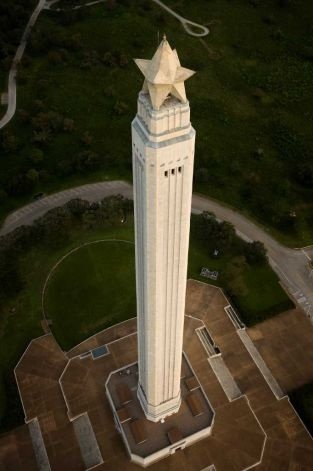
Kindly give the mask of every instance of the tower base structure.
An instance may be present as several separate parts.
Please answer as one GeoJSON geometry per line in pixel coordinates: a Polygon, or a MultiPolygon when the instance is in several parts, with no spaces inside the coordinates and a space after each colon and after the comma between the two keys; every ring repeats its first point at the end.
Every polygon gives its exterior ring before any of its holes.
{"type": "Polygon", "coordinates": [[[155,406],[148,403],[143,389],[139,382],[138,387],[137,394],[139,401],[147,419],[155,422],[164,421],[166,417],[178,412],[181,405],[181,393],[179,392],[178,396],[173,398],[172,399],[159,404],[155,406]]]}
{"type": "Polygon", "coordinates": [[[214,421],[214,412],[185,354],[182,357],[181,391],[178,401],[174,402],[171,410],[166,402],[163,410],[157,411],[147,405],[143,392],[138,382],[138,363],[133,363],[111,373],[106,383],[106,393],[112,409],[116,426],[122,437],[131,461],[141,466],[146,467],[198,441],[211,435],[211,431],[214,421]],[[133,394],[137,388],[137,395],[133,394]]]}

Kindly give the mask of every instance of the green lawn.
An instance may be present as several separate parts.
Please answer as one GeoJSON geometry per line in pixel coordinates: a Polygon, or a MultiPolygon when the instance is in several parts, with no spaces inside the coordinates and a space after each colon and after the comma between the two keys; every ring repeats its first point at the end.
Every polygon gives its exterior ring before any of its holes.
{"type": "MultiPolygon", "coordinates": [[[[266,319],[266,318],[293,307],[292,303],[280,285],[278,277],[273,271],[268,264],[262,264],[260,265],[248,266],[243,275],[244,280],[247,290],[247,294],[231,299],[237,309],[242,320],[247,326],[251,326],[266,319]]],[[[188,277],[210,283],[214,285],[223,287],[225,283],[224,275],[227,264],[238,254],[240,249],[235,247],[228,251],[218,258],[213,258],[214,245],[205,245],[192,236],[189,251],[188,277]],[[200,271],[203,266],[207,267],[212,271],[218,271],[220,276],[216,281],[208,280],[200,275],[200,271]]]]}
{"type": "Polygon", "coordinates": [[[246,324],[248,326],[264,321],[267,317],[271,317],[278,313],[293,307],[293,303],[289,299],[279,283],[278,277],[268,265],[260,265],[262,266],[249,267],[247,271],[244,273],[244,277],[248,290],[248,295],[240,298],[235,301],[242,319],[246,324]]]}
{"type": "Polygon", "coordinates": [[[45,315],[53,321],[52,330],[57,340],[63,348],[67,350],[95,332],[136,315],[134,252],[134,245],[124,242],[101,242],[96,244],[88,245],[69,255],[53,273],[49,283],[45,299],[45,315]]]}
{"type": "Polygon", "coordinates": [[[74,22],[64,14],[44,12],[40,17],[27,52],[29,63],[21,72],[18,93],[18,108],[26,110],[31,120],[38,115],[40,105],[45,113],[52,110],[75,121],[75,128],[72,133],[53,131],[48,142],[43,146],[44,160],[40,163],[29,162],[29,154],[34,146],[32,121],[22,122],[17,115],[6,129],[17,137],[16,150],[0,153],[0,186],[5,187],[15,175],[34,167],[39,171],[39,182],[28,193],[3,201],[0,207],[0,218],[39,191],[54,191],[80,181],[93,181],[103,175],[130,178],[131,167],[130,148],[130,123],[136,112],[136,98],[143,79],[132,61],[133,57],[151,58],[157,44],[158,33],[165,31],[172,46],[177,48],[184,66],[197,70],[197,74],[187,82],[187,93],[191,103],[193,125],[197,131],[195,190],[225,202],[270,228],[274,235],[289,245],[303,246],[312,243],[312,222],[313,194],[312,185],[300,185],[297,178],[300,163],[312,161],[313,140],[312,135],[312,37],[310,33],[313,22],[311,6],[304,0],[293,1],[288,8],[278,7],[278,0],[254,1],[204,0],[167,2],[176,10],[192,20],[209,25],[211,34],[202,40],[187,36],[178,21],[149,0],[117,1],[117,8],[111,12],[103,4],[87,9],[74,22]],[[69,171],[67,166],[84,148],[80,138],[86,130],[93,138],[88,149],[99,154],[98,168],[82,170],[79,165],[69,171]],[[115,57],[113,66],[105,65],[104,56],[108,52],[115,57]],[[124,55],[128,62],[121,66],[117,58],[124,55]],[[61,60],[49,55],[49,51],[62,55],[61,60]]]}

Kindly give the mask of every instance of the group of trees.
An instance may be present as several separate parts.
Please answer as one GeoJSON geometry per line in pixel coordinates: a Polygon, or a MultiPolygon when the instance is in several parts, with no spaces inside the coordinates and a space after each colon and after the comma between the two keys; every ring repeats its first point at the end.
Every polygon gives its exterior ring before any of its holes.
{"type": "Polygon", "coordinates": [[[207,244],[209,250],[213,247],[219,251],[226,251],[230,250],[236,246],[238,248],[238,252],[243,254],[249,264],[254,264],[266,262],[267,258],[265,249],[263,244],[259,241],[247,242],[237,236],[234,226],[230,223],[225,221],[218,221],[213,213],[205,211],[201,215],[196,217],[192,226],[192,230],[197,239],[202,241],[207,244]]]}
{"type": "Polygon", "coordinates": [[[217,220],[214,214],[208,212],[204,212],[199,216],[195,216],[192,225],[192,230],[193,236],[206,246],[209,254],[212,255],[216,250],[219,254],[229,255],[229,261],[221,273],[228,294],[233,297],[244,296],[247,294],[247,288],[245,284],[243,275],[246,269],[251,265],[255,265],[267,263],[266,249],[260,241],[246,242],[238,237],[232,224],[224,221],[221,222],[217,220]]]}
{"type": "Polygon", "coordinates": [[[304,187],[312,188],[313,184],[313,152],[312,147],[300,136],[287,127],[278,122],[272,123],[270,131],[273,143],[279,154],[288,166],[291,180],[292,179],[304,187]]]}
{"type": "Polygon", "coordinates": [[[17,46],[21,38],[27,22],[32,10],[33,10],[37,0],[0,0],[0,64],[5,68],[9,68],[17,46]]]}
{"type": "Polygon", "coordinates": [[[76,129],[74,120],[54,110],[47,109],[43,101],[36,99],[30,112],[20,109],[18,113],[19,122],[26,128],[30,129],[32,133],[31,142],[24,143],[16,136],[11,128],[3,130],[0,136],[0,153],[5,156],[19,155],[24,160],[19,172],[14,172],[12,176],[3,174],[0,183],[0,202],[8,196],[17,196],[27,194],[34,190],[38,182],[44,182],[54,175],[63,176],[68,176],[76,173],[92,171],[98,168],[100,164],[99,154],[92,150],[93,137],[88,130],[76,136],[78,146],[81,150],[62,157],[51,165],[46,159],[46,154],[49,150],[49,146],[58,135],[74,133],[76,129]]]}
{"type": "MultiPolygon", "coordinates": [[[[87,129],[81,129],[81,125],[77,126],[73,119],[64,112],[61,106],[56,107],[47,105],[46,98],[52,85],[48,75],[42,77],[36,84],[37,98],[24,109],[17,109],[17,120],[0,133],[0,156],[10,162],[14,161],[14,165],[10,164],[0,177],[0,203],[11,196],[21,196],[36,192],[36,187],[41,184],[60,177],[65,178],[79,173],[95,171],[105,164],[108,169],[117,161],[121,163],[122,157],[113,160],[109,152],[104,152],[101,148],[101,158],[99,151],[100,144],[87,129]],[[53,158],[60,141],[64,147],[64,142],[70,142],[71,152],[57,152],[56,158],[53,158]],[[62,134],[70,133],[72,137],[62,138],[62,134]],[[17,132],[21,126],[24,132],[17,132]]],[[[103,67],[124,68],[128,66],[129,58],[121,51],[108,49],[104,54],[87,48],[79,33],[69,33],[61,26],[45,27],[39,23],[34,29],[30,38],[30,45],[31,56],[44,54],[53,65],[65,65],[69,61],[88,67],[102,65],[103,67]]],[[[118,117],[128,112],[128,105],[117,98],[113,93],[109,98],[112,115],[118,117]]],[[[28,79],[29,69],[32,60],[29,55],[25,55],[19,68],[18,79],[19,83],[26,83],[28,79]]],[[[79,19],[79,12],[89,9],[79,9],[73,11],[72,21],[79,19]]],[[[109,9],[115,9],[115,1],[108,5],[109,9]]],[[[72,7],[69,1],[68,6],[72,7]]]]}
{"type": "Polygon", "coordinates": [[[19,268],[19,257],[26,251],[39,244],[43,244],[48,248],[52,249],[61,246],[67,242],[73,229],[78,225],[87,229],[91,229],[97,227],[107,227],[125,220],[128,214],[132,213],[133,209],[133,204],[131,200],[125,199],[121,196],[113,196],[104,199],[98,203],[90,203],[84,200],[76,199],[70,201],[61,207],[54,208],[38,219],[30,226],[21,226],[10,233],[0,238],[0,304],[6,300],[15,296],[23,288],[23,280],[19,268]]]}

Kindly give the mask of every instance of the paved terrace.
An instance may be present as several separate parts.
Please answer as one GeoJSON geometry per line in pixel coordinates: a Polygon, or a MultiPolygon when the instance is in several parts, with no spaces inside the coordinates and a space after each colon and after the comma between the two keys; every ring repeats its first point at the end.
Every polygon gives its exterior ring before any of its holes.
{"type": "Polygon", "coordinates": [[[112,342],[128,335],[136,333],[137,329],[137,322],[136,318],[131,319],[108,328],[89,338],[83,342],[79,344],[70,350],[67,354],[68,358],[72,358],[85,352],[90,351],[98,347],[112,342]]]}
{"type": "MultiPolygon", "coordinates": [[[[261,470],[291,470],[298,469],[302,471],[308,470],[312,467],[313,457],[313,441],[292,407],[287,397],[278,401],[275,397],[241,341],[232,323],[224,311],[224,306],[229,304],[221,290],[189,279],[186,309],[186,313],[203,320],[216,344],[220,347],[225,363],[236,381],[240,389],[245,395],[256,417],[267,436],[262,463],[254,469],[261,470]]],[[[206,375],[204,371],[195,371],[201,381],[205,381],[206,375]]],[[[194,338],[190,336],[190,343],[194,343],[194,338]]],[[[214,408],[214,402],[210,395],[210,400],[214,408]]],[[[312,351],[313,347],[312,341],[309,349],[312,351]]],[[[228,467],[219,469],[233,469],[228,467]]],[[[238,422],[243,423],[240,417],[238,422]]],[[[306,325],[302,324],[305,331],[306,325]]],[[[289,336],[293,333],[291,329],[289,336]]]]}
{"type": "MultiPolygon", "coordinates": [[[[244,398],[230,403],[207,360],[206,353],[193,329],[197,326],[202,325],[202,321],[186,318],[185,343],[189,360],[196,373],[203,372],[202,376],[204,380],[202,385],[213,407],[219,408],[213,430],[213,435],[182,451],[149,467],[152,471],[201,470],[214,462],[217,468],[223,470],[241,470],[259,461],[261,457],[265,436],[247,402],[244,398]],[[190,343],[190,336],[193,337],[194,347],[190,343]],[[227,443],[227,452],[224,451],[227,443]]],[[[133,363],[137,360],[137,344],[136,335],[130,335],[108,344],[110,354],[93,361],[91,355],[71,359],[61,379],[61,386],[68,405],[70,417],[74,418],[87,411],[98,441],[104,463],[98,469],[131,470],[139,470],[138,466],[130,463],[121,439],[114,426],[112,412],[105,396],[104,385],[109,373],[126,365],[133,363]]],[[[222,296],[223,304],[225,300],[222,296]]]]}
{"type": "MultiPolygon", "coordinates": [[[[184,349],[216,414],[212,435],[205,439],[149,467],[152,471],[199,471],[214,463],[217,471],[243,470],[257,463],[255,470],[308,471],[312,469],[313,447],[311,438],[286,398],[277,400],[240,339],[224,308],[229,303],[219,289],[192,280],[188,282],[184,342],[184,349]],[[211,336],[220,349],[226,365],[243,396],[230,402],[207,359],[207,354],[194,330],[205,323],[211,336]]],[[[27,420],[37,416],[39,422],[52,470],[61,471],[78,471],[85,468],[73,426],[69,419],[87,412],[104,463],[93,468],[98,471],[140,471],[139,467],[130,463],[123,443],[114,425],[112,412],[106,398],[104,385],[110,372],[137,361],[136,335],[132,331],[135,326],[134,320],[121,325],[128,336],[118,338],[123,333],[117,329],[108,329],[79,346],[79,354],[103,344],[104,339],[110,353],[95,360],[89,355],[68,360],[50,334],[32,342],[16,368],[16,374],[27,420]],[[63,394],[58,380],[63,372],[61,380],[63,394]]],[[[25,465],[16,464],[14,471],[29,471],[35,469],[30,462],[25,465]]],[[[0,463],[6,448],[3,439],[0,443],[0,463]]],[[[18,443],[19,456],[24,454],[18,443]]]]}
{"type": "Polygon", "coordinates": [[[289,392],[305,384],[313,381],[313,326],[309,319],[304,316],[302,311],[295,309],[281,314],[265,321],[253,327],[248,329],[248,333],[281,387],[285,392],[289,392]]]}
{"type": "Polygon", "coordinates": [[[35,456],[29,431],[27,425],[24,425],[7,434],[0,436],[0,467],[1,471],[6,471],[35,470],[37,469],[35,456]]]}
{"type": "MultiPolygon", "coordinates": [[[[68,361],[65,355],[51,335],[46,335],[31,342],[15,369],[16,377],[24,409],[26,422],[30,422],[37,417],[52,470],[62,471],[67,470],[81,471],[85,469],[72,423],[68,419],[66,408],[58,380],[68,361]]],[[[35,469],[23,467],[15,470],[27,471],[35,469]]]]}

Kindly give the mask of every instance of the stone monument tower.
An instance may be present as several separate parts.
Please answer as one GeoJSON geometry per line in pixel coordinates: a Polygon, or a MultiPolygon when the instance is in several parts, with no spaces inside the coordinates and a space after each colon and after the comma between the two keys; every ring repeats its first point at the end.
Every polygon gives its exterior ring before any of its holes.
{"type": "Polygon", "coordinates": [[[165,36],[151,61],[139,59],[135,61],[145,78],[143,88],[138,97],[138,112],[132,124],[132,145],[135,213],[137,307],[138,325],[138,354],[139,374],[138,397],[147,418],[152,421],[157,422],[178,411],[181,402],[180,387],[185,300],[191,206],[195,137],[195,132],[190,123],[190,110],[185,91],[184,81],[193,75],[194,71],[181,67],[176,50],[172,50],[165,36]]]}

